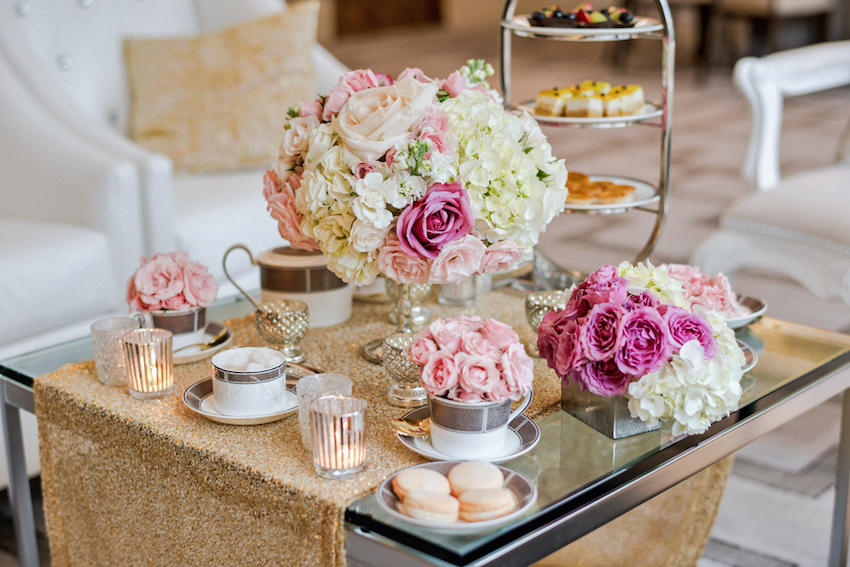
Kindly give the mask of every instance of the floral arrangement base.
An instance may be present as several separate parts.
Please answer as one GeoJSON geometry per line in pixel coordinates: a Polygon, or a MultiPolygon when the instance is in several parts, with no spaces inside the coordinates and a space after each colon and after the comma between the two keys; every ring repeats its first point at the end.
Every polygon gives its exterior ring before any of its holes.
{"type": "Polygon", "coordinates": [[[593,393],[588,390],[582,391],[577,383],[570,381],[568,385],[562,387],[562,397],[561,406],[563,410],[587,425],[613,439],[619,439],[643,433],[660,429],[661,423],[650,426],[639,419],[631,417],[628,407],[628,402],[626,398],[618,396],[605,397],[593,393]]]}

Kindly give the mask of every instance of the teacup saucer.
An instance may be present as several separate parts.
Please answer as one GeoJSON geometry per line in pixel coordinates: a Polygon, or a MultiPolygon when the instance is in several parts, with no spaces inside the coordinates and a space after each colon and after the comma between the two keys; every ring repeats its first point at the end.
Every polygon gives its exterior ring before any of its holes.
{"type": "Polygon", "coordinates": [[[202,340],[209,343],[222,329],[227,328],[227,332],[225,340],[220,344],[206,350],[202,350],[198,347],[191,347],[174,354],[173,361],[176,365],[194,362],[208,358],[220,351],[229,347],[234,335],[232,330],[221,323],[217,322],[209,322],[206,326],[204,335],[202,340]]]}
{"type": "MultiPolygon", "coordinates": [[[[523,455],[536,446],[540,439],[540,431],[536,423],[522,414],[509,423],[505,444],[501,451],[490,456],[477,459],[494,463],[502,463],[523,455]]],[[[429,437],[413,437],[397,434],[397,438],[411,450],[433,461],[448,461],[457,460],[457,456],[450,456],[436,450],[432,445],[429,437]]],[[[425,406],[409,411],[404,417],[413,420],[421,420],[430,416],[430,408],[425,406]]]]}
{"type": "Polygon", "coordinates": [[[292,389],[287,388],[285,392],[286,400],[284,407],[277,411],[269,414],[245,416],[236,416],[220,414],[214,407],[212,378],[208,378],[200,381],[187,388],[183,395],[183,401],[188,408],[199,415],[216,422],[233,425],[257,425],[277,421],[298,410],[298,397],[292,389]]]}

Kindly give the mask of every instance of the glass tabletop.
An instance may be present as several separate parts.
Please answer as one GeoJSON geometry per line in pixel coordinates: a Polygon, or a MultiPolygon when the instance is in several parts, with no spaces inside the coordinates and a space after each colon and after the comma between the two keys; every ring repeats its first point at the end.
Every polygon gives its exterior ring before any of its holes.
{"type": "Polygon", "coordinates": [[[541,441],[532,451],[502,465],[523,473],[536,484],[539,494],[536,506],[525,516],[490,531],[461,535],[433,531],[395,519],[381,509],[373,494],[351,504],[345,517],[349,523],[389,538],[425,555],[461,565],[487,554],[543,526],[555,519],[574,512],[586,504],[644,474],[711,437],[781,402],[798,391],[823,378],[833,366],[850,362],[850,337],[768,319],[763,320],[738,331],[738,338],[750,345],[758,354],[758,364],[741,380],[745,391],[738,411],[715,425],[702,435],[673,437],[669,427],[615,441],[587,426],[563,411],[557,410],[539,422],[541,441]]]}

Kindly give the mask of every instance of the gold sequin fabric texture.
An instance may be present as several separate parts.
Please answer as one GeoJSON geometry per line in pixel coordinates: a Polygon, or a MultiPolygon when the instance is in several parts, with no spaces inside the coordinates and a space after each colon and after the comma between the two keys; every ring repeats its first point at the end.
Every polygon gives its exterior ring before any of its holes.
{"type": "MultiPolygon", "coordinates": [[[[384,369],[359,357],[359,345],[395,331],[386,318],[391,306],[355,303],[352,318],[342,325],[309,330],[300,344],[305,348],[306,364],[352,377],[354,395],[367,399],[367,468],[354,479],[346,481],[324,480],[314,473],[311,455],[301,444],[297,412],[278,422],[256,426],[234,426],[210,422],[183,405],[182,392],[193,383],[211,376],[210,360],[175,367],[176,393],[157,401],[140,401],[129,397],[126,388],[101,385],[96,379],[93,361],[71,364],[36,379],[35,388],[45,509],[53,566],[230,565],[345,566],[344,511],[351,502],[374,491],[386,476],[404,467],[425,462],[397,441],[388,422],[406,411],[388,405],[385,395],[392,381],[384,369]]],[[[507,293],[492,292],[478,298],[475,307],[462,310],[431,304],[433,318],[473,313],[511,324],[526,344],[536,337],[525,321],[523,299],[507,293]]],[[[538,419],[554,411],[560,399],[560,383],[544,361],[535,358],[535,398],[525,414],[538,419]]],[[[252,315],[226,322],[234,331],[234,346],[262,346],[252,315]]]]}

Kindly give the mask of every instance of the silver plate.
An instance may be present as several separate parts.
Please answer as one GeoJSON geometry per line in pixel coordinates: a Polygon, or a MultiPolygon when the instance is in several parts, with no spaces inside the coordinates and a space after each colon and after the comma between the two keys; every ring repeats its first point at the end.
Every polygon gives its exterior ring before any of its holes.
{"type": "MultiPolygon", "coordinates": [[[[298,410],[298,398],[293,389],[287,387],[286,394],[286,405],[275,413],[253,416],[232,416],[222,414],[216,411],[213,403],[212,384],[212,379],[208,378],[195,383],[186,390],[183,395],[184,404],[192,411],[214,422],[232,425],[258,425],[273,422],[283,418],[298,410]]],[[[298,380],[296,376],[287,374],[287,384],[292,379],[298,380]]]]}
{"type": "MultiPolygon", "coordinates": [[[[514,512],[502,517],[478,522],[445,522],[413,518],[402,513],[398,507],[400,503],[392,489],[392,479],[402,471],[397,471],[382,482],[376,493],[376,498],[380,507],[393,517],[408,523],[438,531],[453,533],[468,533],[491,529],[516,519],[530,510],[537,503],[537,488],[526,476],[516,471],[500,466],[501,471],[505,479],[504,487],[510,490],[515,495],[517,502],[517,507],[514,512]]],[[[451,469],[463,461],[442,461],[413,466],[407,468],[422,468],[435,471],[447,476],[451,469]]]]}
{"type": "Polygon", "coordinates": [[[736,329],[751,324],[766,313],[768,307],[766,303],[758,299],[749,296],[738,294],[737,300],[742,309],[742,313],[734,317],[727,318],[724,322],[732,329],[736,329]]]}
{"type": "Polygon", "coordinates": [[[626,28],[564,28],[533,26],[528,22],[528,14],[515,16],[510,20],[502,20],[501,26],[511,30],[523,37],[544,37],[551,39],[597,41],[625,40],[637,36],[652,33],[663,30],[663,24],[656,19],[638,16],[634,16],[634,26],[626,28]]]}
{"type": "Polygon", "coordinates": [[[616,128],[629,126],[636,123],[643,122],[660,116],[664,113],[659,103],[646,102],[640,112],[634,114],[623,116],[595,117],[575,117],[538,115],[534,113],[535,100],[529,100],[516,105],[516,108],[527,112],[540,123],[552,125],[609,128],[616,128]]]}
{"type": "MultiPolygon", "coordinates": [[[[536,446],[540,439],[540,431],[536,423],[522,414],[509,423],[505,445],[501,451],[489,457],[478,459],[495,463],[502,463],[523,455],[536,446]]],[[[454,460],[457,458],[442,453],[436,450],[431,443],[429,437],[413,437],[397,434],[397,438],[412,451],[433,461],[447,461],[454,460]]],[[[424,406],[410,411],[403,416],[412,420],[421,420],[430,416],[430,407],[424,406]]]]}
{"type": "Polygon", "coordinates": [[[185,364],[202,360],[208,358],[226,348],[232,343],[234,334],[232,330],[221,323],[215,322],[208,322],[205,328],[205,333],[203,339],[204,342],[210,342],[222,329],[227,328],[227,334],[225,340],[220,344],[214,347],[202,351],[197,347],[188,348],[173,355],[173,360],[174,364],[185,364]]]}
{"type": "Polygon", "coordinates": [[[635,191],[620,202],[603,204],[580,204],[566,203],[564,211],[574,211],[586,213],[605,214],[612,214],[625,212],[631,208],[645,206],[660,201],[660,196],[656,187],[646,182],[631,178],[625,177],[601,175],[589,175],[590,182],[606,181],[620,185],[629,185],[635,187],[635,191]]]}

